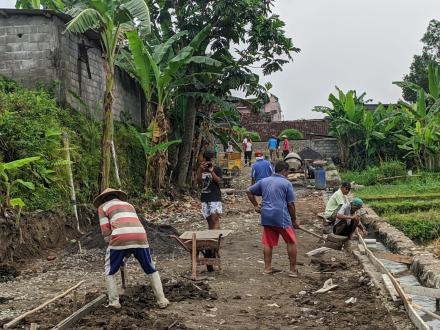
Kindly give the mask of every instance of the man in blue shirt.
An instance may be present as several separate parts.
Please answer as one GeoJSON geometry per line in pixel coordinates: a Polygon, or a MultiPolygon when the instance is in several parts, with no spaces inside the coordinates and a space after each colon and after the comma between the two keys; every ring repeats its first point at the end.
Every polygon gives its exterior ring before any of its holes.
{"type": "Polygon", "coordinates": [[[297,277],[296,262],[297,253],[296,242],[296,235],[293,228],[299,228],[299,224],[296,218],[295,203],[295,194],[291,183],[286,179],[289,171],[289,165],[283,161],[278,161],[275,166],[275,174],[259,181],[255,184],[248,188],[247,193],[248,198],[254,206],[255,211],[261,214],[261,223],[263,227],[262,242],[264,249],[264,261],[265,265],[263,274],[272,274],[279,271],[272,267],[272,255],[273,247],[278,245],[279,234],[281,235],[286,243],[290,264],[289,276],[293,277],[297,277]],[[255,196],[262,196],[262,205],[260,206],[257,201],[255,196]]]}
{"type": "Polygon", "coordinates": [[[268,146],[267,144],[270,154],[270,159],[273,163],[275,160],[275,155],[277,147],[277,139],[276,137],[272,135],[269,139],[268,142],[268,146]]]}
{"type": "Polygon", "coordinates": [[[272,175],[273,171],[272,164],[268,161],[264,159],[264,154],[260,151],[258,149],[255,153],[256,161],[253,165],[252,163],[251,174],[252,184],[254,184],[259,181],[263,179],[272,175]]]}

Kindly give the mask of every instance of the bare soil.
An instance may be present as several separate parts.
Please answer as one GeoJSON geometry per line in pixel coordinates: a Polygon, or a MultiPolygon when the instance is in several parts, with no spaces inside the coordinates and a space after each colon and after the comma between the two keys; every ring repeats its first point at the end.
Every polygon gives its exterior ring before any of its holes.
{"type": "MultiPolygon", "coordinates": [[[[198,270],[202,280],[192,281],[187,278],[190,267],[190,256],[166,236],[176,230],[156,225],[157,233],[147,228],[155,260],[163,281],[165,293],[172,303],[166,310],[157,309],[147,278],[135,261],[131,261],[128,266],[128,289],[121,299],[122,308],[116,311],[101,306],[77,324],[76,329],[310,329],[396,329],[391,318],[398,319],[407,324],[411,323],[403,312],[398,310],[391,315],[385,307],[383,298],[349,251],[330,251],[320,256],[309,258],[305,253],[321,246],[316,238],[298,231],[298,278],[287,277],[288,260],[284,242],[280,239],[280,244],[274,251],[273,266],[283,271],[273,275],[262,275],[263,261],[258,214],[254,213],[248,201],[242,196],[227,196],[225,203],[226,214],[221,220],[222,228],[234,230],[232,234],[228,236],[222,249],[222,270],[209,273],[200,266],[198,270]],[[331,277],[338,288],[323,294],[313,293],[331,277]],[[351,297],[358,298],[353,305],[344,302],[351,297]],[[164,245],[167,249],[161,249],[158,245],[164,245]]],[[[31,264],[17,277],[7,282],[0,283],[0,324],[39,304],[83,279],[88,282],[78,291],[78,307],[86,303],[105,291],[102,273],[105,246],[91,246],[83,254],[60,253],[54,261],[38,260],[31,264]]],[[[299,220],[304,227],[320,234],[321,225],[316,215],[324,207],[321,193],[310,190],[298,189],[297,211],[299,220]]],[[[41,329],[48,329],[73,312],[73,297],[70,295],[22,322],[21,326],[29,327],[32,322],[39,324],[41,329]]],[[[195,209],[193,215],[175,224],[177,231],[206,229],[206,224],[195,209]]]]}

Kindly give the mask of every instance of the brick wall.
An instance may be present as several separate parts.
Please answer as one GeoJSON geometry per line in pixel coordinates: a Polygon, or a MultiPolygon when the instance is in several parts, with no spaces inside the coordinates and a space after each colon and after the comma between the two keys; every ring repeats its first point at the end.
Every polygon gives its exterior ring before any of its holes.
{"type": "MultiPolygon", "coordinates": [[[[90,37],[64,33],[66,17],[59,15],[54,15],[46,11],[32,11],[2,10],[0,17],[0,74],[13,78],[26,87],[32,87],[39,83],[50,85],[55,81],[59,83],[56,93],[58,101],[62,104],[68,104],[75,108],[83,111],[68,91],[71,90],[81,97],[96,114],[97,118],[101,118],[102,100],[105,89],[105,78],[104,63],[98,41],[90,37]],[[79,46],[81,42],[90,47],[87,52],[91,74],[91,79],[89,79],[85,63],[78,64],[79,46]]],[[[125,73],[117,69],[115,76],[115,82],[113,112],[115,119],[120,119],[123,112],[128,113],[123,117],[129,117],[134,123],[141,124],[142,108],[142,94],[138,84],[125,73]]]]}
{"type": "MultiPolygon", "coordinates": [[[[333,138],[318,138],[320,139],[294,140],[290,140],[289,145],[292,150],[297,153],[307,147],[320,153],[323,157],[328,158],[337,157],[335,158],[340,158],[340,152],[337,139],[333,138]]],[[[253,150],[260,150],[268,154],[267,142],[253,142],[253,150]]],[[[219,144],[219,150],[223,151],[223,146],[219,144]]]]}
{"type": "Polygon", "coordinates": [[[274,122],[254,121],[252,119],[250,116],[248,121],[246,116],[245,121],[242,121],[242,125],[249,131],[255,131],[259,133],[262,140],[267,141],[271,135],[278,136],[284,129],[293,128],[297,129],[303,134],[305,138],[316,136],[329,136],[329,124],[328,120],[324,119],[297,120],[287,121],[274,122]]]}

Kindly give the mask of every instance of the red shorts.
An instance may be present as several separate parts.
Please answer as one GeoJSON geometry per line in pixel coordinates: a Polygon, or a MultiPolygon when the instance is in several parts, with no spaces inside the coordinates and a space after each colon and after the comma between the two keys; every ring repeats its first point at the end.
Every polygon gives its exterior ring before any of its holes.
{"type": "Polygon", "coordinates": [[[262,243],[264,245],[266,245],[272,248],[278,245],[279,236],[280,234],[283,238],[286,244],[296,244],[296,235],[292,227],[282,228],[281,227],[263,226],[262,243]]]}

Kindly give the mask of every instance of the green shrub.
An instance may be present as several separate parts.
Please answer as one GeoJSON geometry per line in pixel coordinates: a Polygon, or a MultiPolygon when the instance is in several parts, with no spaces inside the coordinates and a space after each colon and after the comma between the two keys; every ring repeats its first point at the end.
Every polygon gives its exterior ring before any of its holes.
{"type": "MultiPolygon", "coordinates": [[[[23,180],[35,182],[35,190],[31,191],[21,190],[20,194],[25,202],[28,210],[40,209],[45,210],[52,210],[62,207],[65,211],[70,210],[70,192],[67,179],[61,133],[66,132],[69,138],[73,174],[78,203],[90,203],[98,192],[98,185],[100,154],[100,143],[101,127],[100,122],[92,120],[81,113],[72,109],[58,107],[54,98],[46,91],[42,89],[34,90],[25,90],[11,83],[0,79],[0,86],[16,86],[12,88],[2,87],[5,92],[0,93],[0,161],[5,162],[32,156],[40,156],[40,160],[30,165],[31,170],[27,171],[23,180]]],[[[131,196],[139,194],[143,189],[143,180],[145,168],[145,163],[141,148],[133,134],[121,123],[115,123],[115,146],[117,153],[122,186],[131,196]]],[[[116,186],[114,176],[111,183],[116,186]]]]}
{"type": "Polygon", "coordinates": [[[383,184],[387,184],[401,180],[403,178],[394,178],[392,177],[406,177],[406,169],[405,164],[397,161],[393,161],[391,162],[386,162],[379,166],[373,166],[363,171],[349,171],[341,172],[341,177],[343,181],[355,182],[355,183],[368,186],[370,185],[383,184]],[[393,178],[393,179],[386,179],[388,178],[393,178]]]}
{"type": "Polygon", "coordinates": [[[286,129],[281,132],[279,136],[279,139],[283,139],[282,136],[286,135],[288,139],[291,140],[303,139],[304,137],[302,133],[296,129],[290,128],[291,129],[286,129]]]}
{"type": "Polygon", "coordinates": [[[437,211],[433,210],[428,212],[422,212],[403,214],[391,214],[387,216],[389,223],[396,227],[396,228],[400,230],[407,236],[413,240],[419,243],[427,243],[431,241],[440,237],[440,216],[437,211]]]}
{"type": "Polygon", "coordinates": [[[250,138],[253,142],[257,142],[261,141],[261,139],[259,133],[254,131],[247,131],[246,134],[246,136],[250,137],[250,138]]]}
{"type": "Polygon", "coordinates": [[[374,209],[375,212],[381,215],[388,213],[407,213],[419,211],[427,211],[433,209],[440,209],[440,199],[434,200],[428,199],[430,200],[414,200],[392,201],[373,201],[368,203],[369,206],[374,209]]]}

